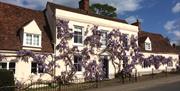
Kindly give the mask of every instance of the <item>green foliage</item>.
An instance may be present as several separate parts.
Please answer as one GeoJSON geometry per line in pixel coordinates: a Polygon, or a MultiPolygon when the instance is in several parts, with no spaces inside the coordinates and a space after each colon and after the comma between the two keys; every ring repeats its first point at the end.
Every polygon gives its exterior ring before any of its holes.
{"type": "Polygon", "coordinates": [[[14,88],[15,84],[14,79],[14,75],[12,71],[4,70],[0,70],[0,91],[15,91],[15,86],[14,88]]]}
{"type": "Polygon", "coordinates": [[[117,16],[116,12],[116,8],[107,4],[102,4],[96,3],[98,4],[92,4],[90,7],[91,10],[95,13],[100,15],[112,17],[116,17],[117,16]]]}

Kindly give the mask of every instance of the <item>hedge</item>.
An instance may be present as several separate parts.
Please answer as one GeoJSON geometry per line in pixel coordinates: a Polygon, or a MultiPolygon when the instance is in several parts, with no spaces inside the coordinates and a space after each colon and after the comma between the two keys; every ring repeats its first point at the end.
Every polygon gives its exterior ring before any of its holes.
{"type": "Polygon", "coordinates": [[[12,71],[0,69],[0,91],[15,91],[15,86],[14,75],[12,71]]]}

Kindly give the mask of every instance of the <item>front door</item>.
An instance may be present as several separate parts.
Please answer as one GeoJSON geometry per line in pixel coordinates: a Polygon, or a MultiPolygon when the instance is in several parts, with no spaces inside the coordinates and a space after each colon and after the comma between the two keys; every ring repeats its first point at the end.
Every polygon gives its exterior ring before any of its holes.
{"type": "Polygon", "coordinates": [[[104,78],[108,78],[109,74],[109,68],[108,70],[109,66],[108,62],[109,64],[109,62],[107,57],[105,55],[102,59],[104,60],[102,60],[103,62],[103,68],[104,74],[104,78]]]}

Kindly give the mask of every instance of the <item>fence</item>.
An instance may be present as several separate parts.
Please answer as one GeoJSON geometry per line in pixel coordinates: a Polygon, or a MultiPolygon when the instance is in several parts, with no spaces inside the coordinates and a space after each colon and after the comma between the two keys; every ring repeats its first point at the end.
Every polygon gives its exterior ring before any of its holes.
{"type": "Polygon", "coordinates": [[[152,70],[151,74],[142,76],[139,76],[137,75],[141,73],[137,73],[129,75],[115,75],[117,76],[113,79],[110,79],[106,78],[102,80],[94,79],[95,80],[90,80],[83,82],[81,81],[84,81],[84,78],[80,78],[72,80],[68,83],[66,84],[62,84],[58,82],[38,82],[29,84],[25,84],[20,88],[16,86],[8,86],[0,87],[0,91],[80,91],[95,88],[99,88],[107,86],[112,86],[125,84],[139,82],[139,81],[143,81],[147,80],[156,79],[169,76],[177,75],[178,72],[163,72],[156,74],[155,75],[154,70],[152,70]]]}

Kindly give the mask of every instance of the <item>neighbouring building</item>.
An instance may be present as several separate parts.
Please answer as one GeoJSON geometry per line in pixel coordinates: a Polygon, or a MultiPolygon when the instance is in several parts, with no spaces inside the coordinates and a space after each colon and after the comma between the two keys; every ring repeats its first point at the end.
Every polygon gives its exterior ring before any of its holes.
{"type": "MultiPolygon", "coordinates": [[[[165,39],[162,35],[158,34],[150,33],[143,31],[137,23],[132,24],[128,24],[125,20],[117,19],[103,16],[92,13],[89,9],[89,0],[81,0],[79,9],[71,8],[56,4],[48,2],[44,11],[38,11],[24,8],[0,2],[0,54],[6,56],[6,59],[3,59],[0,63],[0,69],[4,69],[13,70],[15,74],[16,79],[24,82],[29,81],[37,81],[38,79],[47,80],[51,80],[51,77],[42,70],[40,70],[40,64],[33,62],[33,58],[26,62],[19,60],[14,61],[17,56],[16,51],[23,50],[30,50],[36,53],[48,53],[54,56],[59,55],[59,51],[55,49],[61,40],[57,38],[57,21],[60,20],[69,21],[68,25],[72,33],[74,33],[73,39],[68,42],[70,47],[76,46],[80,49],[84,48],[83,40],[84,40],[86,36],[90,35],[93,33],[84,34],[87,30],[97,24],[99,30],[104,33],[102,41],[105,45],[107,34],[114,29],[119,29],[120,32],[126,35],[129,40],[131,36],[138,36],[138,44],[140,48],[140,52],[146,57],[153,55],[161,55],[167,57],[172,57],[173,63],[169,65],[161,65],[159,70],[155,70],[159,72],[168,68],[168,70],[176,69],[176,65],[178,61],[178,56],[177,52],[165,39]]],[[[99,61],[100,57],[103,58],[106,72],[105,73],[107,78],[112,79],[115,77],[116,71],[112,63],[109,59],[108,53],[103,52],[98,56],[92,56],[92,60],[95,59],[99,61]]],[[[60,74],[68,69],[65,65],[65,62],[61,61],[56,62],[61,66],[55,70],[55,75],[62,75],[60,74]]],[[[151,73],[152,67],[145,68],[139,65],[134,68],[139,72],[143,74],[147,74],[151,73]]],[[[78,70],[75,75],[79,78],[84,78],[84,70],[82,67],[78,68],[77,66],[78,70]]],[[[79,66],[77,62],[82,60],[77,57],[72,60],[74,64],[79,66]]],[[[130,56],[129,52],[126,54],[130,56]]],[[[49,58],[50,61],[53,58],[49,58]]],[[[102,47],[100,51],[104,48],[102,47]]]]}
{"type": "MultiPolygon", "coordinates": [[[[151,55],[160,55],[166,57],[171,57],[173,58],[173,62],[172,64],[170,63],[166,66],[161,65],[159,69],[154,72],[159,72],[163,70],[166,71],[164,70],[170,71],[174,69],[175,71],[178,61],[179,61],[178,54],[177,50],[171,46],[169,42],[160,34],[150,33],[151,32],[140,31],[138,34],[138,43],[141,50],[142,54],[144,54],[145,57],[149,57],[151,55]]],[[[150,71],[152,74],[152,70],[153,68],[155,69],[154,67],[150,66],[152,67],[144,67],[140,66],[142,67],[138,68],[142,73],[143,74],[148,74],[150,71]]]]}
{"type": "MultiPolygon", "coordinates": [[[[20,81],[24,81],[24,82],[30,78],[32,74],[38,72],[38,70],[37,65],[30,62],[26,62],[19,60],[18,62],[14,61],[16,58],[16,52],[20,50],[31,50],[35,52],[42,53],[53,53],[53,42],[51,42],[52,36],[51,38],[49,26],[47,23],[46,18],[43,12],[41,11],[37,11],[20,7],[0,2],[0,54],[7,56],[6,59],[2,60],[0,63],[0,68],[3,69],[13,70],[15,74],[16,79],[20,81]]],[[[41,73],[40,70],[39,73],[41,73]]]]}

